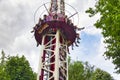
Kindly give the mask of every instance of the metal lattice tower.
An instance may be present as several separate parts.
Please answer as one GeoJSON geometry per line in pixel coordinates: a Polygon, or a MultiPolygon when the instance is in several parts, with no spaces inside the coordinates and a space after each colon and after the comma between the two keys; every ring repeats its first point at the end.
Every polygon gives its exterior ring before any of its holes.
{"type": "Polygon", "coordinates": [[[45,5],[44,5],[47,10],[48,14],[49,15],[44,15],[44,18],[42,19],[40,18],[38,23],[34,28],[35,33],[34,33],[37,44],[40,44],[41,46],[40,57],[39,68],[38,73],[37,80],[68,80],[68,55],[69,51],[68,47],[74,44],[76,39],[76,33],[77,35],[75,28],[76,30],[76,28],[70,20],[70,19],[66,17],[65,12],[65,4],[64,0],[51,0],[49,11],[45,5]]]}
{"type": "Polygon", "coordinates": [[[50,13],[60,13],[64,15],[65,13],[65,4],[64,0],[51,0],[50,13]]]}

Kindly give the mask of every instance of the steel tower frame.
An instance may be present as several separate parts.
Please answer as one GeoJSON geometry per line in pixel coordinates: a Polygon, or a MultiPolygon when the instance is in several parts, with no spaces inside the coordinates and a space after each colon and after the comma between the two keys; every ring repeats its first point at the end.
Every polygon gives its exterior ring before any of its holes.
{"type": "MultiPolygon", "coordinates": [[[[37,80],[68,80],[68,55],[69,51],[68,47],[72,45],[75,41],[76,39],[76,35],[75,26],[67,23],[66,20],[67,19],[65,13],[65,4],[64,0],[51,0],[51,3],[49,11],[44,3],[44,5],[47,10],[48,14],[48,15],[43,16],[47,18],[48,18],[52,16],[52,18],[54,17],[57,19],[54,19],[42,21],[44,23],[39,22],[34,28],[35,32],[35,38],[38,44],[39,43],[41,46],[40,57],[38,71],[37,80]],[[58,19],[55,17],[58,17],[62,19],[58,19]]],[[[69,19],[68,20],[69,22],[69,19]]]]}
{"type": "Polygon", "coordinates": [[[43,36],[42,43],[41,48],[42,46],[41,50],[40,61],[39,73],[37,77],[37,80],[68,80],[68,56],[67,58],[68,51],[67,53],[68,49],[67,45],[59,30],[56,30],[58,31],[54,34],[49,34],[49,33],[43,36]],[[50,38],[46,43],[46,40],[44,40],[48,38],[50,38]]]}

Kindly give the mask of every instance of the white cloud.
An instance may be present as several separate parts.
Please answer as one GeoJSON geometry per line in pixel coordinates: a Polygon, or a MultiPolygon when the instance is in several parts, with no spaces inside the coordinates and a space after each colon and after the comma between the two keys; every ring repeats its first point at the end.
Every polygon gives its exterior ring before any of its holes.
{"type": "Polygon", "coordinates": [[[65,0],[67,3],[72,4],[76,2],[75,0],[65,0]]]}
{"type": "Polygon", "coordinates": [[[83,31],[88,34],[91,35],[97,35],[101,33],[101,30],[99,29],[97,29],[93,26],[88,26],[90,27],[85,27],[85,29],[83,31]]]}
{"type": "Polygon", "coordinates": [[[39,59],[40,51],[39,49],[41,48],[37,47],[36,46],[36,41],[34,39],[33,34],[27,32],[23,32],[25,33],[20,36],[16,37],[14,43],[10,45],[9,46],[9,50],[8,51],[10,55],[14,55],[19,54],[19,56],[24,55],[27,59],[28,61],[29,59],[30,64],[33,69],[33,70],[37,72],[39,59]]]}
{"type": "Polygon", "coordinates": [[[6,1],[4,0],[0,3],[0,14],[1,12],[0,19],[0,39],[1,37],[0,42],[1,45],[0,48],[3,47],[7,47],[7,46],[12,44],[14,40],[17,36],[21,35],[22,31],[29,25],[27,24],[31,24],[33,22],[28,23],[31,19],[32,16],[29,12],[31,11],[28,9],[28,5],[23,5],[22,3],[20,4],[16,4],[18,6],[13,5],[15,4],[11,4],[12,2],[9,0],[6,1]]]}

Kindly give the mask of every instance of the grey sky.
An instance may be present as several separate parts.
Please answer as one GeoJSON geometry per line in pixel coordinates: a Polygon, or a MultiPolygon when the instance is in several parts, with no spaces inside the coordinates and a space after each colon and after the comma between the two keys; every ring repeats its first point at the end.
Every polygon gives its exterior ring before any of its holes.
{"type": "Polygon", "coordinates": [[[0,46],[5,47],[6,47],[14,42],[15,38],[21,34],[27,26],[30,18],[32,15],[28,12],[30,12],[29,9],[30,9],[29,6],[22,4],[15,4],[17,5],[11,4],[13,3],[9,0],[2,0],[0,3],[0,39],[1,37],[0,42],[1,45],[0,46]]]}

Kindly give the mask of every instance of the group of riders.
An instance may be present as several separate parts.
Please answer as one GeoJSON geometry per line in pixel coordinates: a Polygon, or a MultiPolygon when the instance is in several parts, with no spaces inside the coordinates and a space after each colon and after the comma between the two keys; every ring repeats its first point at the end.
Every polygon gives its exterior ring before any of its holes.
{"type": "MultiPolygon", "coordinates": [[[[33,31],[32,29],[31,33],[36,32],[34,31],[40,27],[42,23],[44,23],[48,21],[62,21],[68,24],[69,25],[73,26],[74,29],[76,33],[76,39],[74,43],[75,43],[75,46],[79,47],[78,46],[78,43],[80,43],[79,40],[80,40],[79,33],[76,32],[79,31],[85,28],[83,27],[84,28],[79,28],[73,24],[71,20],[65,15],[65,16],[61,14],[49,14],[48,16],[46,15],[43,16],[43,19],[39,18],[39,20],[37,24],[36,24],[34,28],[33,26],[33,31]]],[[[74,44],[72,44],[72,50],[74,46],[74,44]]],[[[37,43],[37,47],[39,44],[40,43],[37,43]]]]}

